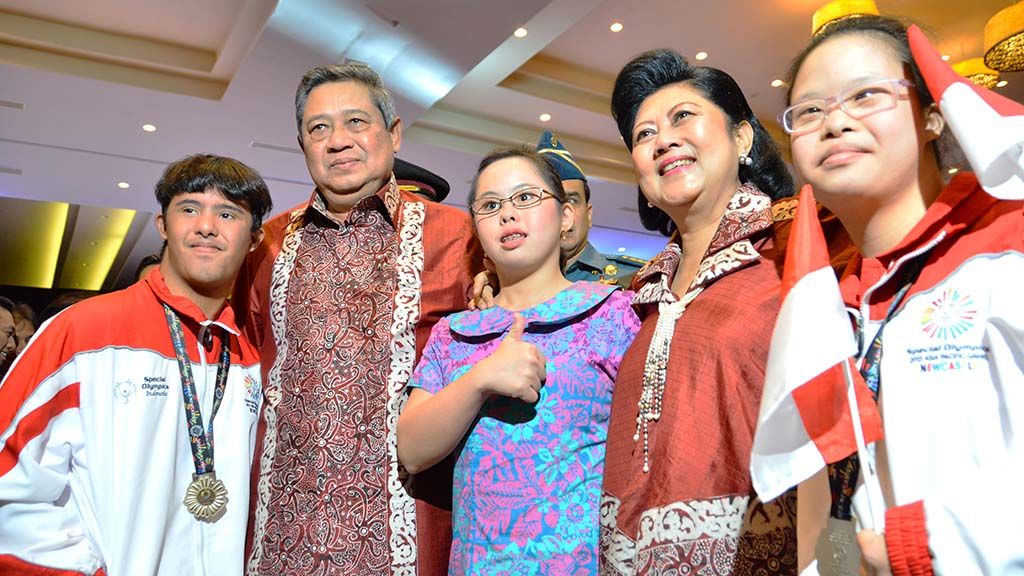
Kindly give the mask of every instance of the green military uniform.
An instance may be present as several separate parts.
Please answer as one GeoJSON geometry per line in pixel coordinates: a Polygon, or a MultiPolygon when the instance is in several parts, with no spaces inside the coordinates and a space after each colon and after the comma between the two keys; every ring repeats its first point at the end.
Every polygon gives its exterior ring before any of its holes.
{"type": "MultiPolygon", "coordinates": [[[[564,274],[567,279],[573,281],[594,281],[629,288],[633,277],[645,261],[625,255],[603,255],[588,241],[576,259],[565,268],[564,274]]],[[[542,135],[536,147],[536,151],[547,160],[555,170],[562,181],[578,180],[584,183],[586,194],[586,202],[589,208],[590,201],[589,188],[586,184],[587,180],[582,170],[570,153],[552,132],[546,131],[542,135]]]]}
{"type": "Polygon", "coordinates": [[[605,255],[598,252],[594,246],[588,242],[584,249],[574,261],[566,267],[564,274],[566,278],[572,281],[586,280],[618,285],[624,288],[629,288],[635,273],[645,264],[644,260],[626,255],[605,255]]]}

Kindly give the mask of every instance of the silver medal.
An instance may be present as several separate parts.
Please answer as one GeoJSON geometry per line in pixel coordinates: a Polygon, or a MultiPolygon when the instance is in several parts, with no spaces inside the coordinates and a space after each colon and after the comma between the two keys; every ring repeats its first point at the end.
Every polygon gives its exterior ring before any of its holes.
{"type": "Polygon", "coordinates": [[[826,529],[822,531],[815,548],[819,576],[858,576],[860,569],[860,549],[856,539],[856,531],[852,520],[842,520],[830,517],[826,529]]]}
{"type": "Polygon", "coordinates": [[[187,489],[183,503],[190,513],[199,520],[205,522],[213,522],[220,518],[226,509],[228,499],[226,487],[222,481],[217,478],[214,472],[199,475],[193,474],[193,480],[187,489]]]}

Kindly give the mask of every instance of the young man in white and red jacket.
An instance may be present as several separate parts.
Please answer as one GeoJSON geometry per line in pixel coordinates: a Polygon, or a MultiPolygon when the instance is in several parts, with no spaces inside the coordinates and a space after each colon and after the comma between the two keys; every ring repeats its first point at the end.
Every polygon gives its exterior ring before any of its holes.
{"type": "Polygon", "coordinates": [[[255,424],[262,399],[257,351],[242,335],[227,299],[243,259],[262,239],[261,223],[273,204],[264,180],[255,171],[234,159],[196,154],[169,165],[155,189],[162,209],[155,222],[168,247],[159,268],[125,290],[88,299],[65,310],[45,324],[0,385],[0,573],[59,574],[240,574],[242,567],[255,424]]]}

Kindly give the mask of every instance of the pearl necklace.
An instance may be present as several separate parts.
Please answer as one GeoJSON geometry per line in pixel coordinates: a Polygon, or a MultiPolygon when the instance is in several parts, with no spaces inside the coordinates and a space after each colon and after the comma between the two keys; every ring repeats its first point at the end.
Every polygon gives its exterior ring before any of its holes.
{"type": "Polygon", "coordinates": [[[704,290],[701,286],[690,290],[679,301],[659,303],[659,315],[645,361],[641,395],[638,404],[637,425],[633,439],[635,443],[643,439],[643,472],[648,473],[650,469],[649,460],[649,423],[660,420],[667,370],[667,366],[676,323],[688,305],[704,290]]]}

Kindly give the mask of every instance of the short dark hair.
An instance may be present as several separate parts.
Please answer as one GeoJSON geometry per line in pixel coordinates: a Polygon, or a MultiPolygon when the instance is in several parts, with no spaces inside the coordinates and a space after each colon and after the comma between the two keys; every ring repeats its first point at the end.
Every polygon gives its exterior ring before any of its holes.
{"type": "Polygon", "coordinates": [[[591,190],[589,184],[587,180],[582,180],[584,189],[585,199],[586,203],[590,205],[591,199],[591,190]]]}
{"type": "Polygon", "coordinates": [[[13,318],[15,309],[15,305],[13,301],[3,296],[0,296],[0,308],[5,309],[10,312],[13,318]]]}
{"type": "Polygon", "coordinates": [[[70,291],[61,294],[47,305],[43,310],[41,314],[41,321],[45,322],[62,311],[75,304],[96,295],[96,292],[82,291],[70,291]]]}
{"type": "MultiPolygon", "coordinates": [[[[659,49],[640,54],[625,65],[617,76],[612,97],[612,114],[624,142],[629,150],[633,150],[632,131],[636,115],[642,103],[650,96],[666,86],[683,83],[693,87],[722,110],[728,121],[728,129],[733,130],[743,121],[747,121],[753,129],[753,144],[748,156],[754,160],[752,166],[740,165],[737,158],[738,176],[741,183],[751,182],[773,199],[792,195],[794,190],[793,180],[774,140],[754,114],[735,80],[728,74],[716,68],[692,65],[681,55],[671,49],[659,49]]],[[[642,193],[637,195],[641,220],[646,228],[670,235],[675,226],[668,215],[656,207],[650,207],[642,193]]]]}
{"type": "Polygon", "coordinates": [[[560,204],[565,204],[568,200],[562,181],[556,170],[547,159],[532,148],[525,146],[495,148],[482,159],[472,180],[468,197],[468,205],[471,207],[476,198],[478,182],[481,173],[491,165],[499,161],[512,158],[522,159],[531,165],[544,182],[548,190],[560,204]]]}
{"type": "Polygon", "coordinates": [[[140,261],[136,269],[134,277],[136,281],[141,280],[141,275],[145,268],[155,265],[159,265],[162,260],[162,250],[161,253],[151,254],[144,256],[140,261]]]}
{"type": "Polygon", "coordinates": [[[325,83],[338,82],[355,82],[367,87],[371,100],[381,113],[387,128],[390,130],[398,116],[392,96],[386,89],[381,78],[372,68],[365,64],[356,62],[316,67],[306,72],[301,79],[295,95],[295,114],[298,133],[303,133],[302,120],[307,99],[312,90],[325,83]]]}
{"type": "MultiPolygon", "coordinates": [[[[581,182],[583,186],[584,196],[585,202],[590,205],[591,199],[591,190],[588,181],[585,179],[571,178],[562,180],[564,189],[564,182],[569,182],[576,181],[581,182]]],[[[541,155],[545,156],[546,159],[546,155],[541,155]]]]}
{"type": "Polygon", "coordinates": [[[259,173],[238,160],[210,154],[196,154],[184,158],[169,165],[164,171],[155,188],[155,193],[164,217],[173,198],[183,193],[201,193],[211,189],[216,189],[233,202],[247,209],[252,215],[252,231],[257,231],[272,208],[272,201],[267,185],[259,173]]]}
{"type": "Polygon", "coordinates": [[[38,328],[37,316],[35,311],[28,303],[18,301],[14,303],[13,315],[14,315],[16,321],[20,319],[28,321],[34,328],[38,328]]]}

